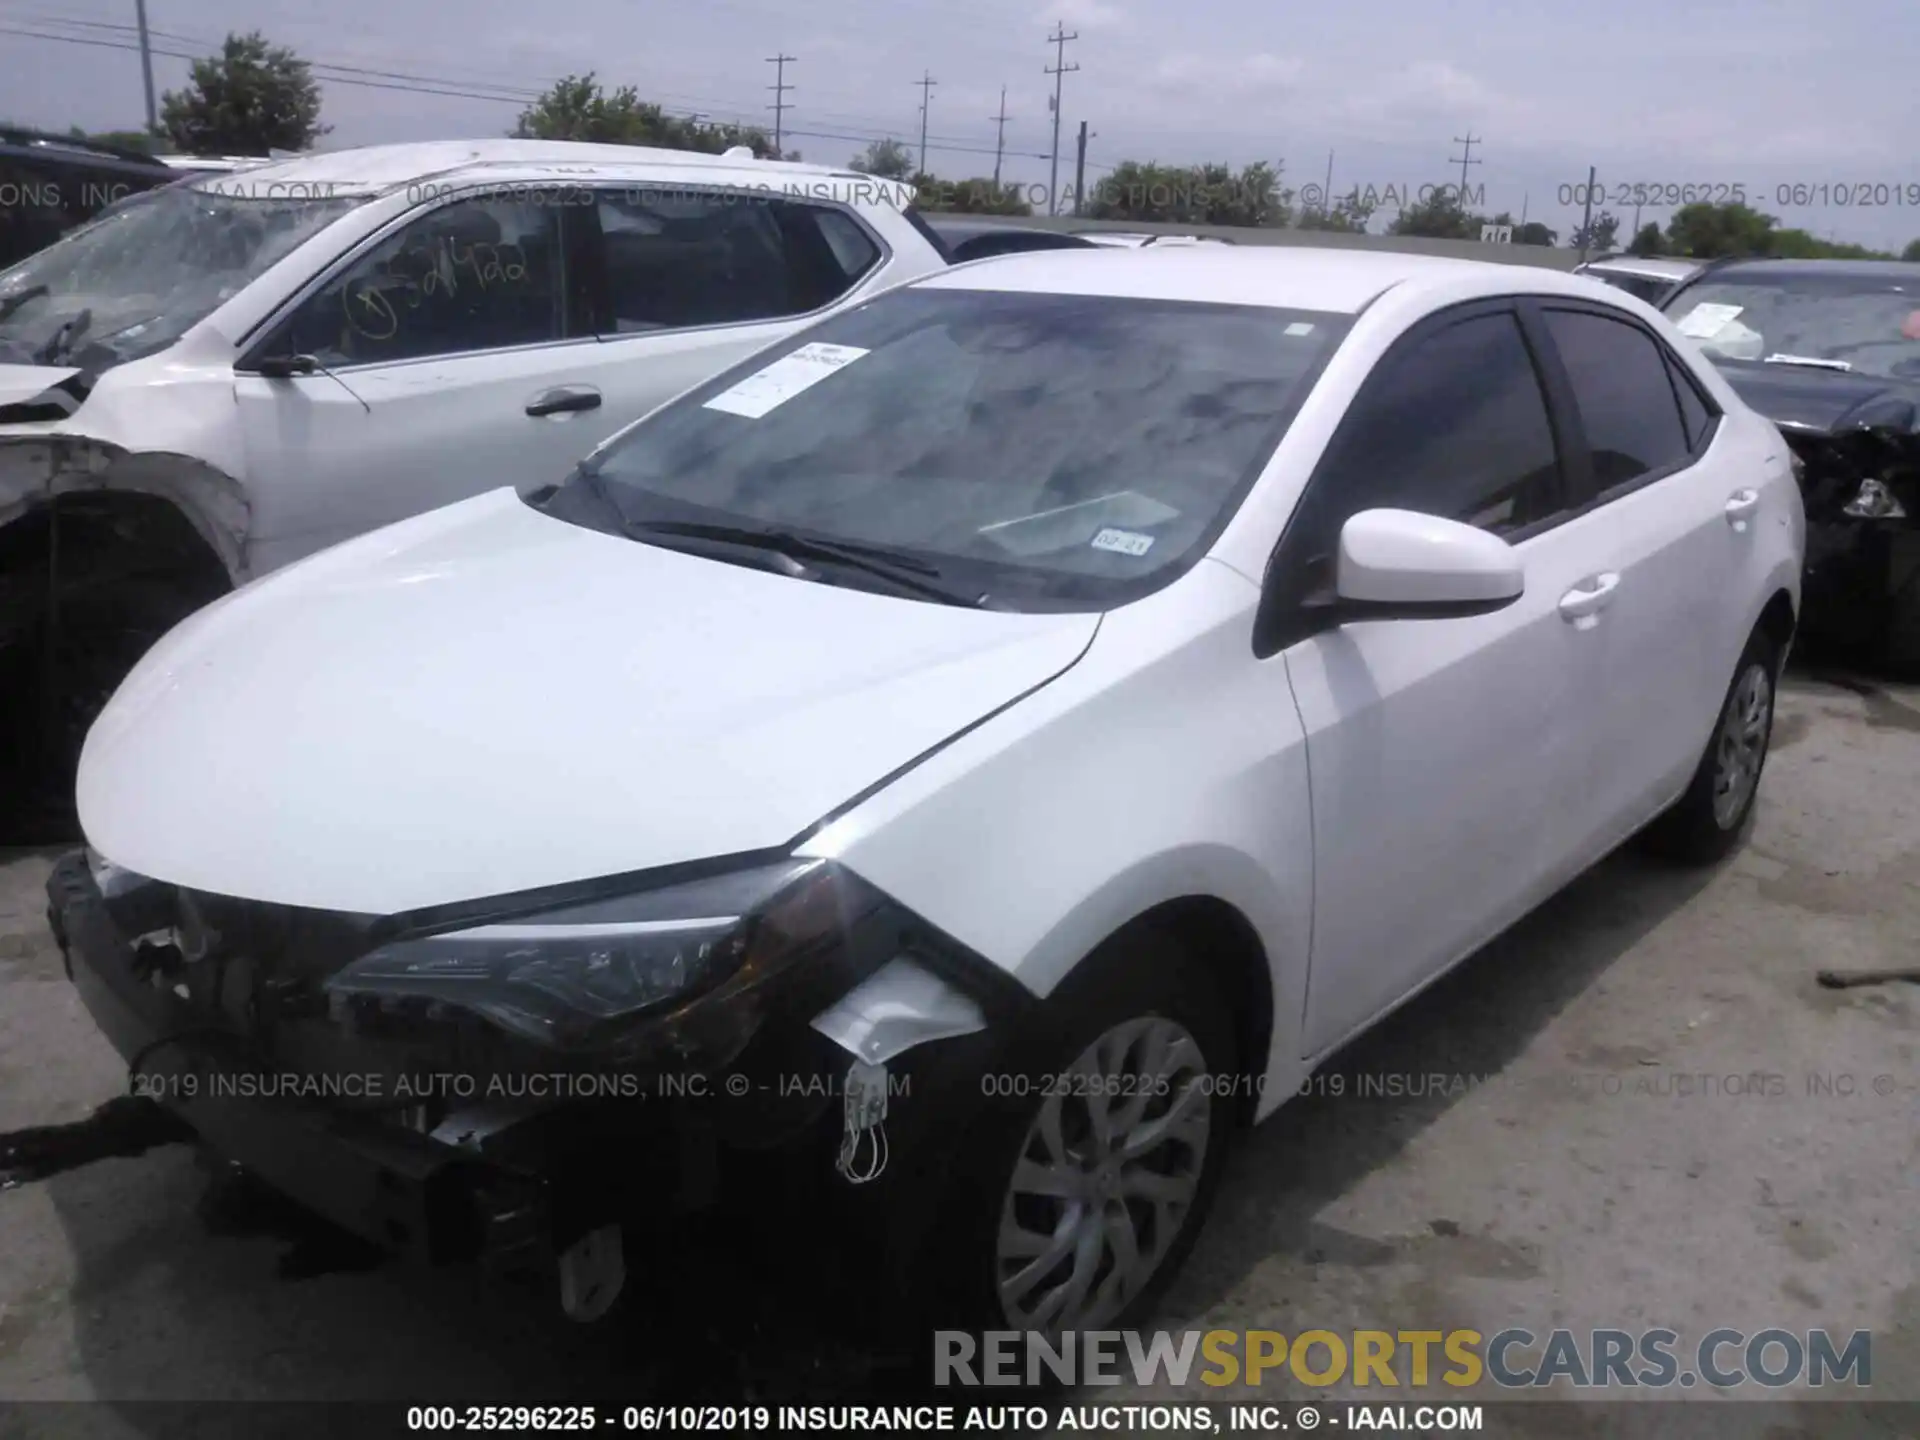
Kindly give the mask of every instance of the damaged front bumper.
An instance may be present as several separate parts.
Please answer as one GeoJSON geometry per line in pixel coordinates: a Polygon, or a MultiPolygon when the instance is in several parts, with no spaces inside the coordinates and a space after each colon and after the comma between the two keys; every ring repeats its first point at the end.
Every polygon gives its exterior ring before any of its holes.
{"type": "MultiPolygon", "coordinates": [[[[50,920],[73,982],[100,1029],[129,1064],[131,1091],[158,1101],[213,1151],[356,1236],[405,1258],[434,1264],[475,1260],[501,1270],[545,1269],[609,1224],[645,1229],[729,1200],[737,1172],[774,1163],[797,1167],[843,1200],[855,1226],[876,1207],[916,1210],[940,1186],[955,1134],[967,1127],[1003,1043],[1032,1013],[1024,993],[984,962],[961,957],[887,908],[862,919],[832,957],[820,957],[755,1005],[752,1033],[710,1055],[629,1055],[617,1065],[536,1052],[489,1027],[428,1025],[407,1036],[350,1034],[333,1011],[291,1001],[290,976],[240,945],[207,948],[164,885],[123,897],[83,851],[61,859],[48,882],[50,920]],[[880,1072],[890,1103],[858,1120],[886,1125],[887,1175],[850,1171],[845,1162],[857,1124],[846,1094],[855,1068],[880,1072]]],[[[890,1258],[905,1268],[923,1237],[906,1226],[890,1258]]]]}
{"type": "Polygon", "coordinates": [[[1782,426],[1793,449],[1807,517],[1803,633],[1810,642],[1871,654],[1882,651],[1901,605],[1911,602],[1920,583],[1920,436],[1882,428],[1856,427],[1827,431],[1782,426]]]}

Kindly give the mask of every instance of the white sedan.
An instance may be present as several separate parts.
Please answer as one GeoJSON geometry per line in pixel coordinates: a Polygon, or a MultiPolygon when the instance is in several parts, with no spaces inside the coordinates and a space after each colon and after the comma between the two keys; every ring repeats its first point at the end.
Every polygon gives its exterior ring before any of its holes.
{"type": "Polygon", "coordinates": [[[1696,862],[1728,852],[1751,815],[1797,605],[1804,521],[1785,443],[1655,311],[1617,290],[1549,270],[1382,253],[1251,248],[1156,255],[1037,253],[965,265],[879,296],[729,370],[610,439],[562,485],[486,494],[331,549],[218,602],[173,631],[129,677],[88,738],[77,798],[91,853],[68,858],[50,882],[57,927],[93,1015],[161,1096],[214,1144],[366,1236],[436,1254],[488,1243],[490,1207],[540,1158],[569,1311],[600,1314],[656,1208],[745,1151],[779,1146],[866,1226],[852,1232],[946,1320],[1051,1333],[1133,1322],[1191,1246],[1238,1126],[1267,1117],[1333,1052],[1635,833],[1696,862]],[[401,1057],[454,1083],[420,1101],[270,1122],[164,1082],[183,1064],[381,1074],[401,1057]],[[587,1106],[578,1089],[514,1087],[526,1072],[642,1086],[664,1103],[587,1106]]]}

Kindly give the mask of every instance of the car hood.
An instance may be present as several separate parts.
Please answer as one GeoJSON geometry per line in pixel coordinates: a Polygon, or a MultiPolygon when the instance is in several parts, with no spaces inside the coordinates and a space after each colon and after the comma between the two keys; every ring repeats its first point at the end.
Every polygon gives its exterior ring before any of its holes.
{"type": "Polygon", "coordinates": [[[1722,364],[1719,372],[1749,406],[1784,429],[1821,434],[1862,425],[1907,432],[1920,428],[1920,385],[1876,376],[1796,365],[1722,364]]]}
{"type": "Polygon", "coordinates": [[[329,549],[226,597],[174,629],[130,674],[89,733],[78,777],[78,810],[88,842],[116,865],[190,889],[288,905],[384,914],[787,844],[827,814],[1072,665],[1090,644],[1099,616],[977,611],[799,580],[653,547],[552,519],[500,490],[329,549]]]}

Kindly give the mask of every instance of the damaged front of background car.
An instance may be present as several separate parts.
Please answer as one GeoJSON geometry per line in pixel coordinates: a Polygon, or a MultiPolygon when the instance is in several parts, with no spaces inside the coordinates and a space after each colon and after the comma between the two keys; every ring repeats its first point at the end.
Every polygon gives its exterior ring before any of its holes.
{"type": "Polygon", "coordinates": [[[1663,306],[1682,332],[1692,337],[1748,403],[1777,424],[1794,452],[1809,526],[1802,643],[1815,650],[1880,668],[1900,678],[1920,678],[1920,265],[1886,262],[1738,261],[1712,266],[1663,306]]]}
{"type": "Polygon", "coordinates": [[[203,334],[199,346],[176,343],[264,271],[351,207],[352,201],[259,201],[170,187],[128,201],[0,276],[0,796],[7,797],[0,839],[42,840],[71,831],[72,764],[88,727],[135,659],[184,616],[246,578],[252,518],[231,418],[234,401],[229,338],[203,334]]]}

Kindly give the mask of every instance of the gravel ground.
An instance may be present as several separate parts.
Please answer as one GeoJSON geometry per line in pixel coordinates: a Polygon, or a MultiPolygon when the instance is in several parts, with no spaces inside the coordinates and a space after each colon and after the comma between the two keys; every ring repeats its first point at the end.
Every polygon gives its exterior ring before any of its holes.
{"type": "MultiPolygon", "coordinates": [[[[1162,1312],[1168,1328],[1619,1328],[1872,1330],[1875,1396],[1920,1399],[1920,1288],[1916,1285],[1920,988],[1896,985],[1835,992],[1815,986],[1816,968],[1913,965],[1920,933],[1920,693],[1790,676],[1754,835],[1743,852],[1715,871],[1677,875],[1626,854],[1609,861],[1357,1045],[1246,1144],[1234,1161],[1207,1235],[1162,1312]]],[[[293,1218],[234,1195],[175,1146],[100,1163],[0,1192],[0,1399],[464,1398],[480,1394],[559,1400],[590,1390],[645,1400],[691,1370],[728,1393],[783,1391],[860,1371],[860,1350],[776,1260],[793,1216],[770,1209],[759,1248],[724,1233],[675,1244],[637,1266],[638,1315],[614,1326],[570,1326],[536,1293],[498,1290],[469,1273],[326,1269],[293,1218]]],[[[125,1088],[121,1068],[69,989],[43,919],[46,853],[0,855],[0,1130],[78,1119],[125,1088]]],[[[124,1410],[116,1433],[141,1433],[144,1411],[124,1410]]]]}

